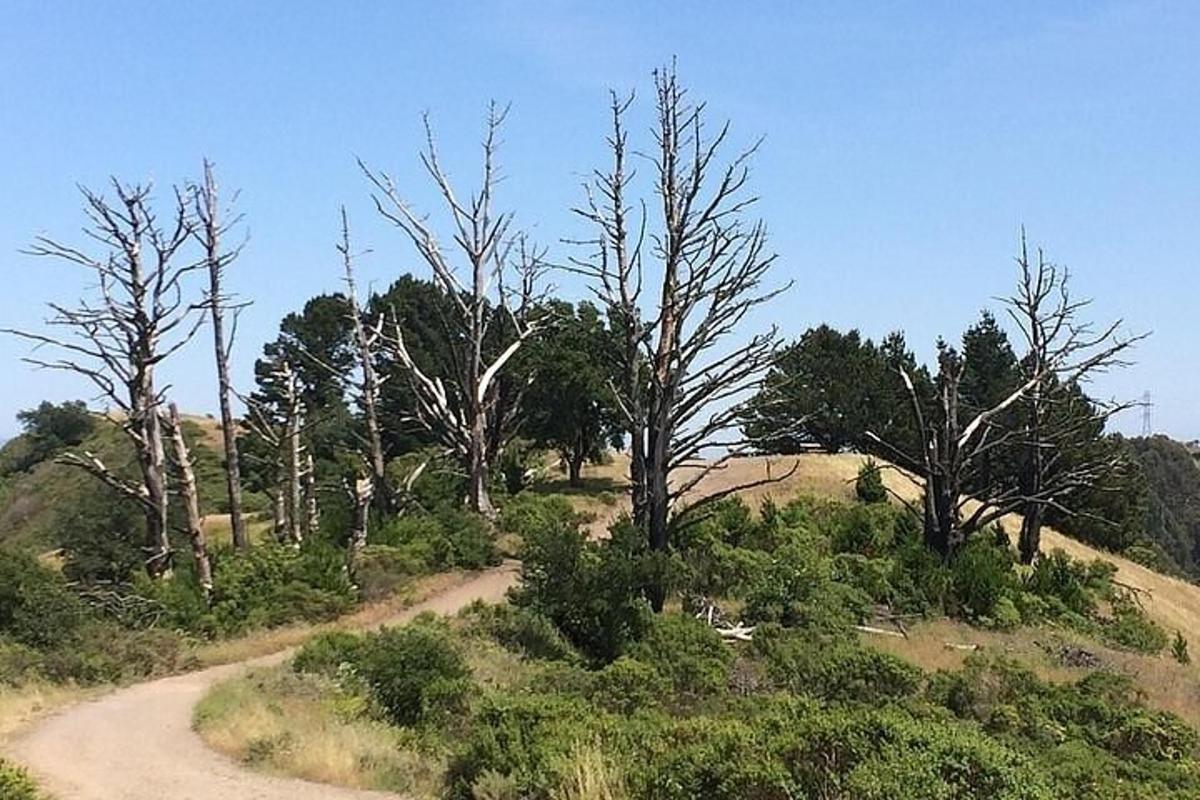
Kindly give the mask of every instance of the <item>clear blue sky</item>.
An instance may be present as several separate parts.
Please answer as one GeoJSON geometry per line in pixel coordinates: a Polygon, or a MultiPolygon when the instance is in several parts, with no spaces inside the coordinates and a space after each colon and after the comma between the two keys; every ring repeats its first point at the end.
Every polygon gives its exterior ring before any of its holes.
{"type": "MultiPolygon", "coordinates": [[[[353,156],[393,171],[418,205],[433,205],[417,167],[421,110],[431,110],[452,172],[473,176],[482,111],[490,97],[513,103],[502,156],[507,176],[500,201],[561,258],[560,238],[582,232],[569,213],[582,174],[603,160],[607,88],[640,89],[644,112],[652,67],[677,54],[682,77],[717,116],[732,118],[736,141],[766,137],[753,177],[779,258],[778,274],[796,285],[769,313],[790,337],[821,321],[878,336],[901,327],[924,358],[938,335],[954,338],[990,299],[1009,290],[1019,225],[1073,272],[1077,292],[1094,296],[1097,319],[1124,317],[1133,331],[1154,330],[1133,367],[1092,387],[1103,396],[1155,396],[1154,427],[1185,439],[1200,435],[1193,307],[1200,283],[1200,4],[1143,2],[745,3],[688,2],[310,3],[54,3],[4,0],[0,13],[0,326],[38,326],[44,300],[71,301],[84,285],[81,273],[18,253],[39,232],[76,239],[81,222],[75,182],[99,186],[109,174],[167,185],[197,174],[202,156],[216,160],[223,186],[239,188],[252,239],[230,283],[254,304],[245,317],[236,358],[236,378],[245,387],[253,360],[282,317],[316,292],[338,289],[337,207],[348,205],[359,244],[375,249],[362,263],[363,278],[381,287],[402,271],[422,269],[394,232],[375,218],[353,156]]],[[[87,387],[71,377],[32,371],[17,361],[27,346],[0,338],[0,437],[16,432],[14,413],[41,400],[88,396],[87,387]]],[[[166,372],[182,407],[215,410],[210,345],[202,338],[166,372]]],[[[1116,427],[1137,433],[1141,418],[1133,413],[1116,427]]]]}

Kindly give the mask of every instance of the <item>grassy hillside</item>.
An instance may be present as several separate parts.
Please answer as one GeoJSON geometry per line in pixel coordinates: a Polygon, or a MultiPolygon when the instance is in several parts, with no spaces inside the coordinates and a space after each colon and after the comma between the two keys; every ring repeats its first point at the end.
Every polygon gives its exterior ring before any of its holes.
{"type": "MultiPolygon", "coordinates": [[[[81,508],[90,507],[109,491],[94,478],[78,468],[45,460],[26,469],[15,469],[14,464],[20,463],[28,444],[25,436],[18,436],[0,447],[0,545],[13,546],[38,552],[53,550],[60,546],[64,525],[69,514],[81,508]]],[[[202,513],[217,514],[225,511],[225,492],[221,466],[219,425],[209,418],[189,416],[184,419],[185,435],[192,449],[202,513]]],[[[114,471],[135,479],[137,469],[129,443],[111,419],[98,415],[94,429],[77,449],[93,451],[114,471]]]]}

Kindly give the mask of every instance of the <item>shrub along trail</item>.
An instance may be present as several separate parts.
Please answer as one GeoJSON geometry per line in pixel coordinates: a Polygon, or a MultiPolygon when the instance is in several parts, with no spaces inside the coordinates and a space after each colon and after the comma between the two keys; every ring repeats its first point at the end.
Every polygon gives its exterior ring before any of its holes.
{"type": "MultiPolygon", "coordinates": [[[[290,649],[264,657],[139,684],[66,710],[31,726],[6,748],[5,755],[28,768],[55,800],[332,800],[390,797],[379,793],[339,788],[254,773],[208,748],[191,728],[193,707],[213,685],[250,667],[275,665],[290,656],[290,649]]],[[[476,600],[499,602],[517,579],[516,564],[509,563],[472,576],[436,595],[410,607],[387,622],[402,623],[426,611],[451,615],[476,600]]]]}

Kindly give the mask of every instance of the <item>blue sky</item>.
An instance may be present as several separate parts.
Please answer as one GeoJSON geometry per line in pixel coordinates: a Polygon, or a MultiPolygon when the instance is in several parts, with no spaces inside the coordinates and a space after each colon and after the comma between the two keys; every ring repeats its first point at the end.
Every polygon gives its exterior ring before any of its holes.
{"type": "MultiPolygon", "coordinates": [[[[1131,331],[1155,331],[1137,351],[1137,366],[1097,382],[1093,393],[1128,398],[1153,392],[1155,429],[1183,438],[1200,436],[1192,310],[1200,283],[1200,54],[1200,5],[1192,3],[948,2],[876,3],[556,2],[438,3],[52,3],[5,0],[0,18],[0,326],[37,327],[45,300],[70,301],[83,290],[84,275],[19,253],[40,232],[77,241],[82,220],[75,183],[99,186],[111,174],[166,186],[198,174],[202,157],[215,159],[223,186],[238,189],[251,240],[229,283],[254,303],[244,317],[235,364],[238,383],[249,384],[253,360],[284,314],[315,293],[338,289],[337,208],[346,203],[359,244],[374,251],[361,262],[362,279],[381,288],[402,271],[425,272],[397,234],[375,216],[354,156],[392,172],[418,207],[435,201],[419,170],[420,112],[430,110],[452,175],[474,177],[483,110],[489,98],[512,103],[502,156],[506,178],[499,200],[559,259],[570,251],[560,240],[583,232],[569,211],[585,172],[603,162],[608,87],[641,92],[633,133],[648,142],[649,72],[674,54],[684,80],[717,118],[730,118],[738,143],[765,136],[753,182],[778,255],[778,277],[796,285],[756,322],[776,322],[789,338],[822,321],[877,336],[902,327],[921,356],[929,357],[936,336],[956,337],[984,305],[1010,289],[1019,226],[1073,272],[1076,293],[1093,296],[1096,319],[1125,318],[1131,331]]],[[[19,362],[26,345],[0,338],[0,437],[16,432],[15,412],[46,398],[88,397],[88,387],[68,376],[33,371],[19,362]]],[[[210,346],[201,338],[165,371],[183,408],[215,410],[210,346]]],[[[1137,433],[1141,417],[1134,412],[1115,427],[1137,433]]],[[[564,294],[583,296],[571,279],[560,279],[564,294]]]]}

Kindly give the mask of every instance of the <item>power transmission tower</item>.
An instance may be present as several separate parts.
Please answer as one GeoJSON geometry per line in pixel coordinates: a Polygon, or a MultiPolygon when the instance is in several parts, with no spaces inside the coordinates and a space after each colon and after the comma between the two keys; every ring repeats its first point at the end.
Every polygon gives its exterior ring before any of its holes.
{"type": "Polygon", "coordinates": [[[1151,400],[1151,393],[1147,390],[1142,397],[1142,429],[1141,433],[1142,437],[1150,437],[1153,432],[1152,426],[1151,411],[1153,404],[1151,400]]]}

